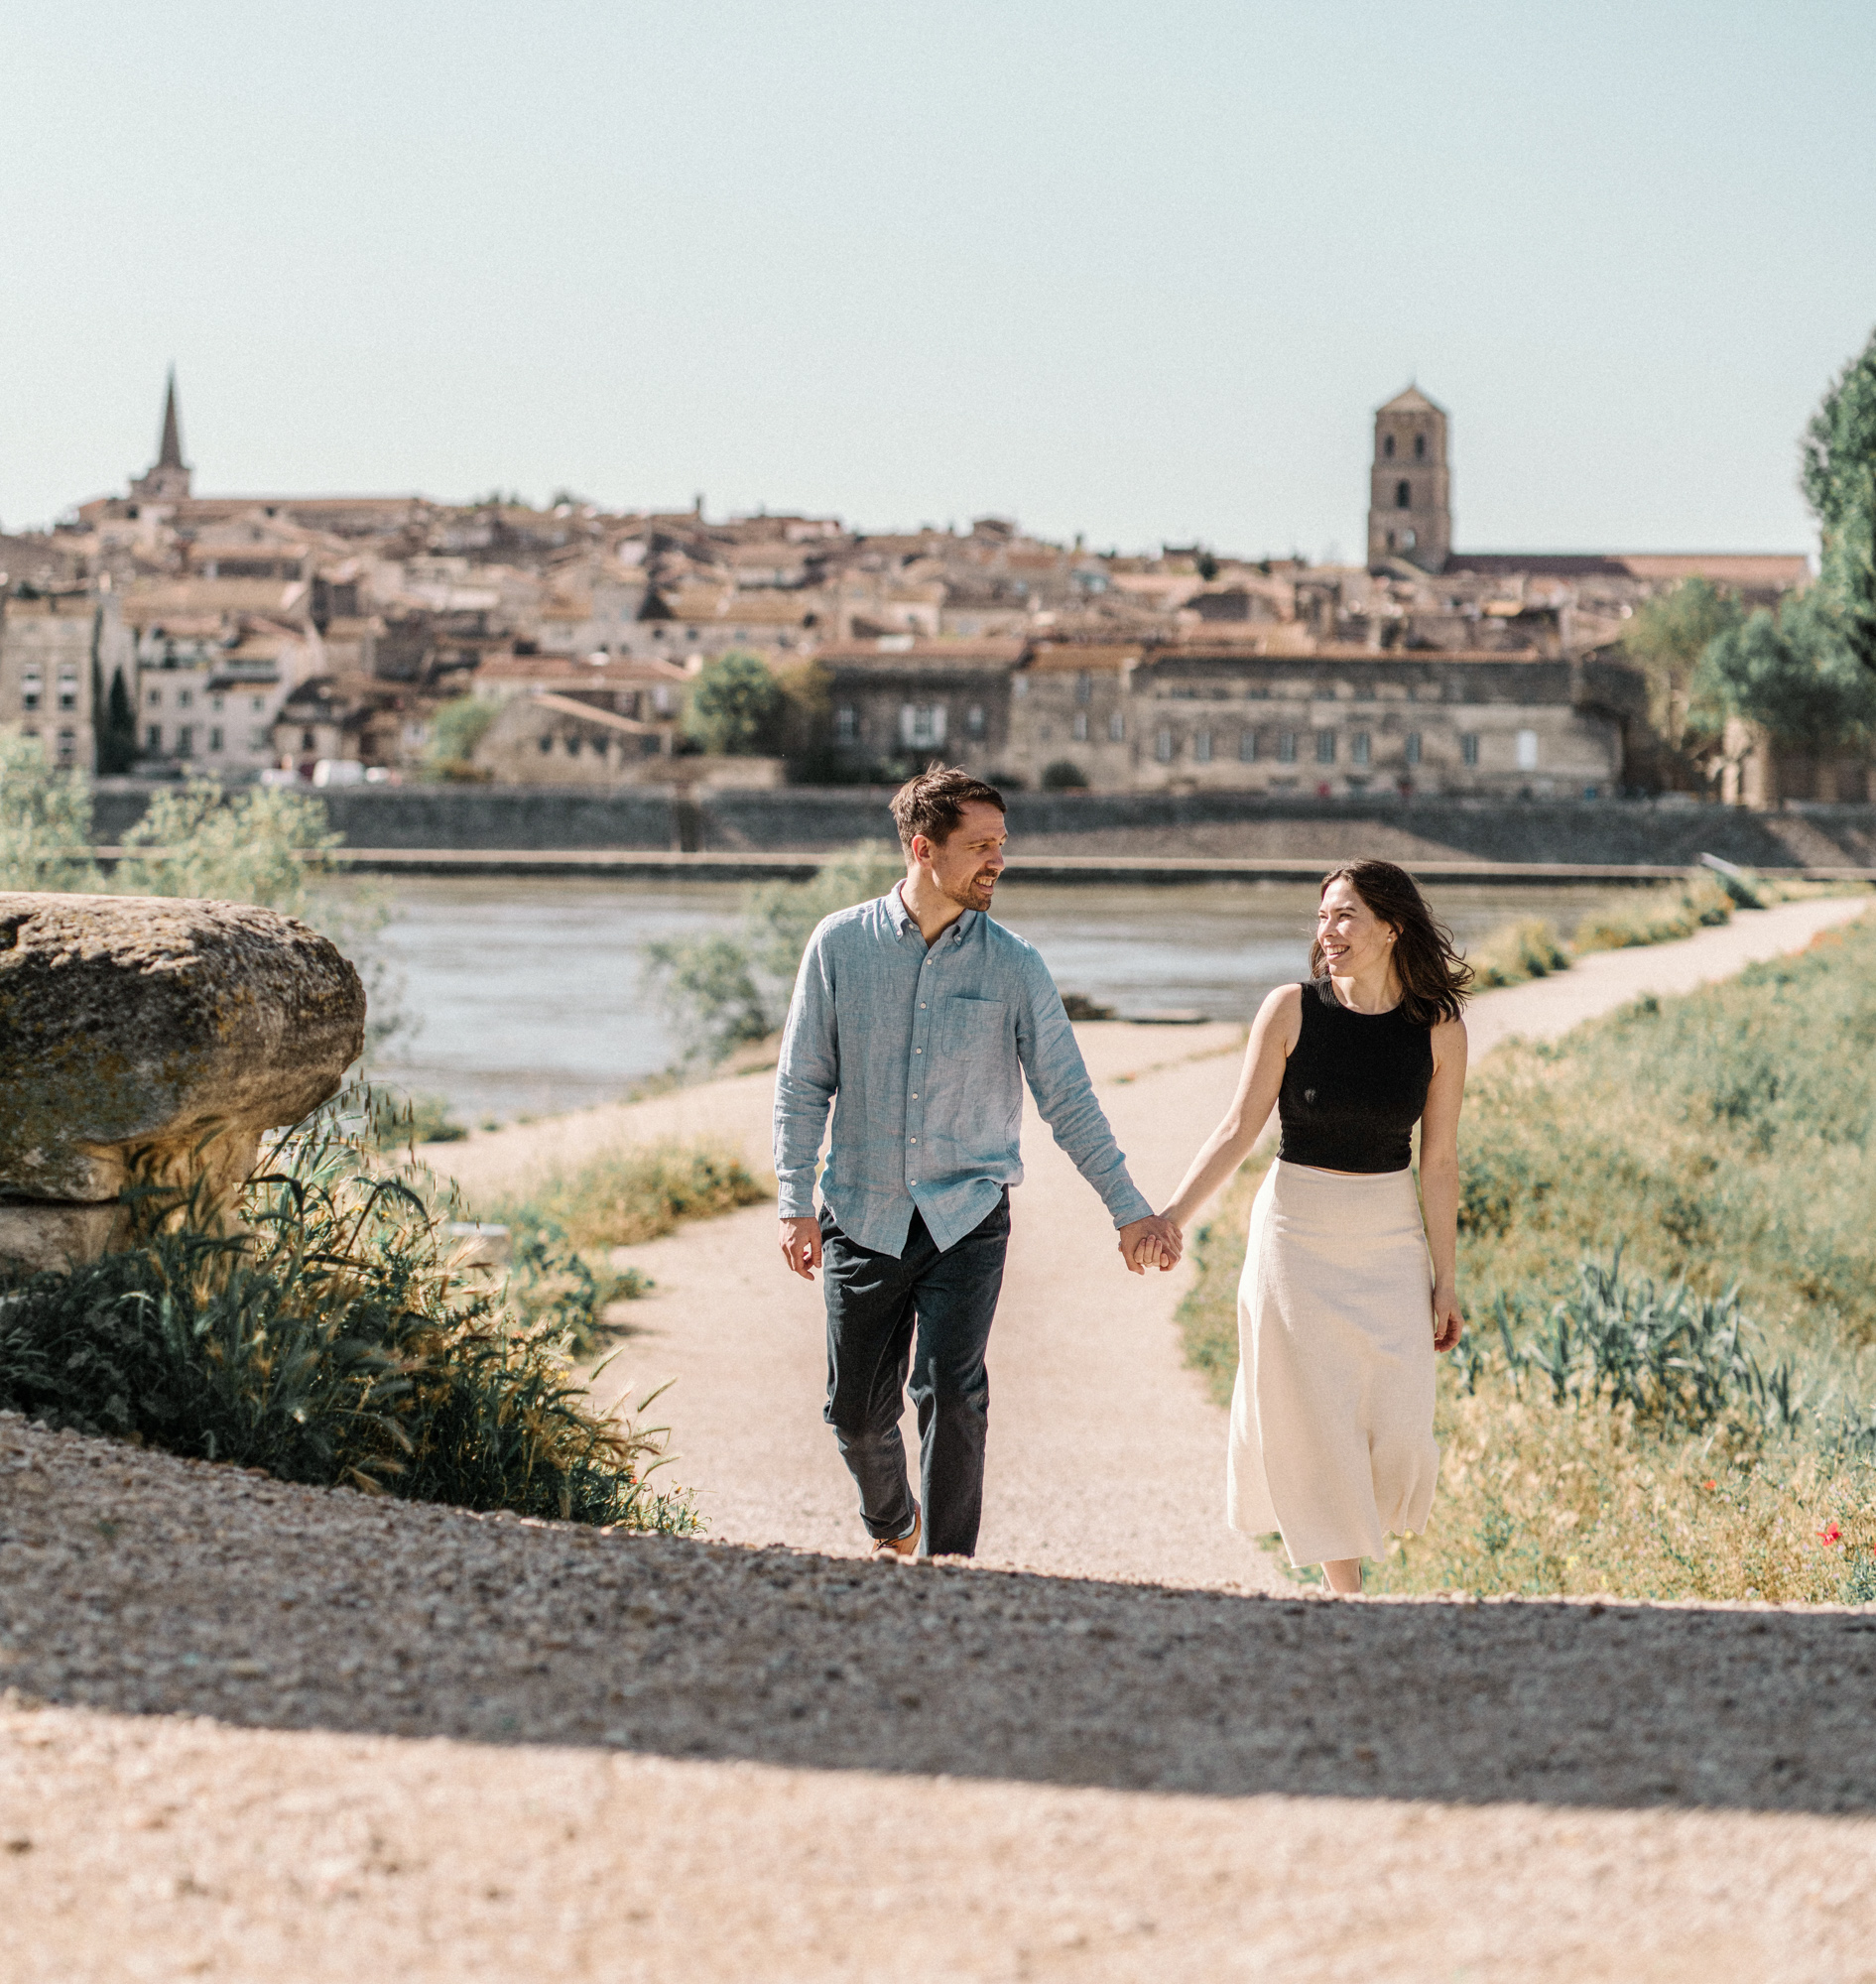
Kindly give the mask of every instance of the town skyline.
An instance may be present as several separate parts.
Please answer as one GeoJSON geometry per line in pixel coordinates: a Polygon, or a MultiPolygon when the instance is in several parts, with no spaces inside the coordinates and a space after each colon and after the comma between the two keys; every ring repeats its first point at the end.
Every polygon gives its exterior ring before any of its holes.
{"type": "Polygon", "coordinates": [[[1358,557],[1369,412],[1415,378],[1453,412],[1457,540],[1509,548],[1808,546],[1794,451],[1817,396],[1876,318],[1866,244],[1876,223],[1876,165],[1861,137],[1876,19],[1843,3],[1779,14],[1566,6],[1528,18],[1471,6],[1352,12],[1197,4],[1170,21],[1116,6],[964,7],[930,20],[833,3],[807,10],[708,5],[678,14],[567,3],[514,25],[499,7],[435,22],[354,4],[242,12],[213,0],[162,20],[110,1],[85,18],[28,0],[9,49],[18,91],[0,145],[11,201],[6,446],[0,450],[0,525],[17,532],[113,487],[148,457],[150,410],[169,361],[180,367],[202,488],[424,492],[460,501],[501,483],[541,500],[563,484],[612,508],[837,511],[879,532],[1002,511],[1048,539],[1137,550],[1194,540],[1260,554],[1358,557]]]}

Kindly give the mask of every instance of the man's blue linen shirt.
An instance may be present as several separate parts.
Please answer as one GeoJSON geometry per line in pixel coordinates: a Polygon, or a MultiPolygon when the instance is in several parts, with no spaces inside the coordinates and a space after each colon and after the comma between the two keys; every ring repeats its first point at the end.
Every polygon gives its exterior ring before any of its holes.
{"type": "Polygon", "coordinates": [[[782,1217],[813,1216],[816,1160],[831,1101],[833,1132],[820,1191],[837,1226],[861,1247],[900,1257],[916,1207],[939,1250],[947,1249],[990,1215],[1004,1187],[1020,1183],[1021,1071],[1056,1139],[1104,1201],[1117,1228],[1150,1214],[1152,1208],[1133,1182],[1093,1089],[1059,993],[1038,951],[984,914],[967,911],[929,947],[896,887],[885,896],[827,918],[814,930],[801,964],[784,1037],[776,1085],[775,1152],[782,1217]]]}

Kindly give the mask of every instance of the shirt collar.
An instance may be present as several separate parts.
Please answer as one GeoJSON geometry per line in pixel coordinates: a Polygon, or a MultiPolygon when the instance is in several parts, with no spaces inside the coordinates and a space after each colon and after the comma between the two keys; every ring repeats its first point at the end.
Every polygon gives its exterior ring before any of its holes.
{"type": "MultiPolygon", "coordinates": [[[[902,885],[896,882],[884,898],[898,937],[903,938],[908,930],[919,933],[919,926],[903,899],[902,885]]],[[[962,939],[974,924],[979,913],[966,909],[941,936],[939,941],[962,939]]]]}

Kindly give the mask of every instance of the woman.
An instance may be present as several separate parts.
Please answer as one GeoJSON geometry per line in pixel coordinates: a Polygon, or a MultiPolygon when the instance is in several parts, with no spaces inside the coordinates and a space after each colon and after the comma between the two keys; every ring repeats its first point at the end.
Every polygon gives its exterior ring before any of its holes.
{"type": "Polygon", "coordinates": [[[1254,1535],[1280,1531],[1293,1565],[1320,1563],[1330,1591],[1360,1593],[1363,1557],[1380,1554],[1385,1534],[1422,1531],[1431,1507],[1439,1457],[1433,1433],[1436,1351],[1452,1348],[1464,1326],[1456,1293],[1457,1132],[1467,1057],[1461,1009],[1472,977],[1407,873],[1390,862],[1361,860],[1332,871],[1321,887],[1309,981],[1272,991],[1256,1017],[1233,1105],[1197,1155],[1166,1214],[1183,1229],[1249,1155],[1275,1103],[1283,1126],[1280,1154],[1255,1197],[1238,1302],[1240,1357],[1230,1425],[1226,1514],[1233,1528],[1254,1535]],[[1414,1122],[1421,1125],[1419,1200],[1409,1166],[1414,1122]]]}

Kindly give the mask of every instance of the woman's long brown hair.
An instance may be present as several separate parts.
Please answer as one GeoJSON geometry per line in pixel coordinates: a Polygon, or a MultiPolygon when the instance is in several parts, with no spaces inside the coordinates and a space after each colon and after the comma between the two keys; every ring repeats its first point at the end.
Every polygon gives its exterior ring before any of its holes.
{"type": "MultiPolygon", "coordinates": [[[[1459,1019],[1475,974],[1456,949],[1450,930],[1435,920],[1412,877],[1398,865],[1382,860],[1364,859],[1338,866],[1323,877],[1317,900],[1335,880],[1346,879],[1374,915],[1395,930],[1394,966],[1402,987],[1401,1009],[1407,1021],[1419,1027],[1459,1019]]],[[[1318,939],[1313,941],[1310,960],[1312,975],[1319,979],[1327,970],[1318,939]]]]}

